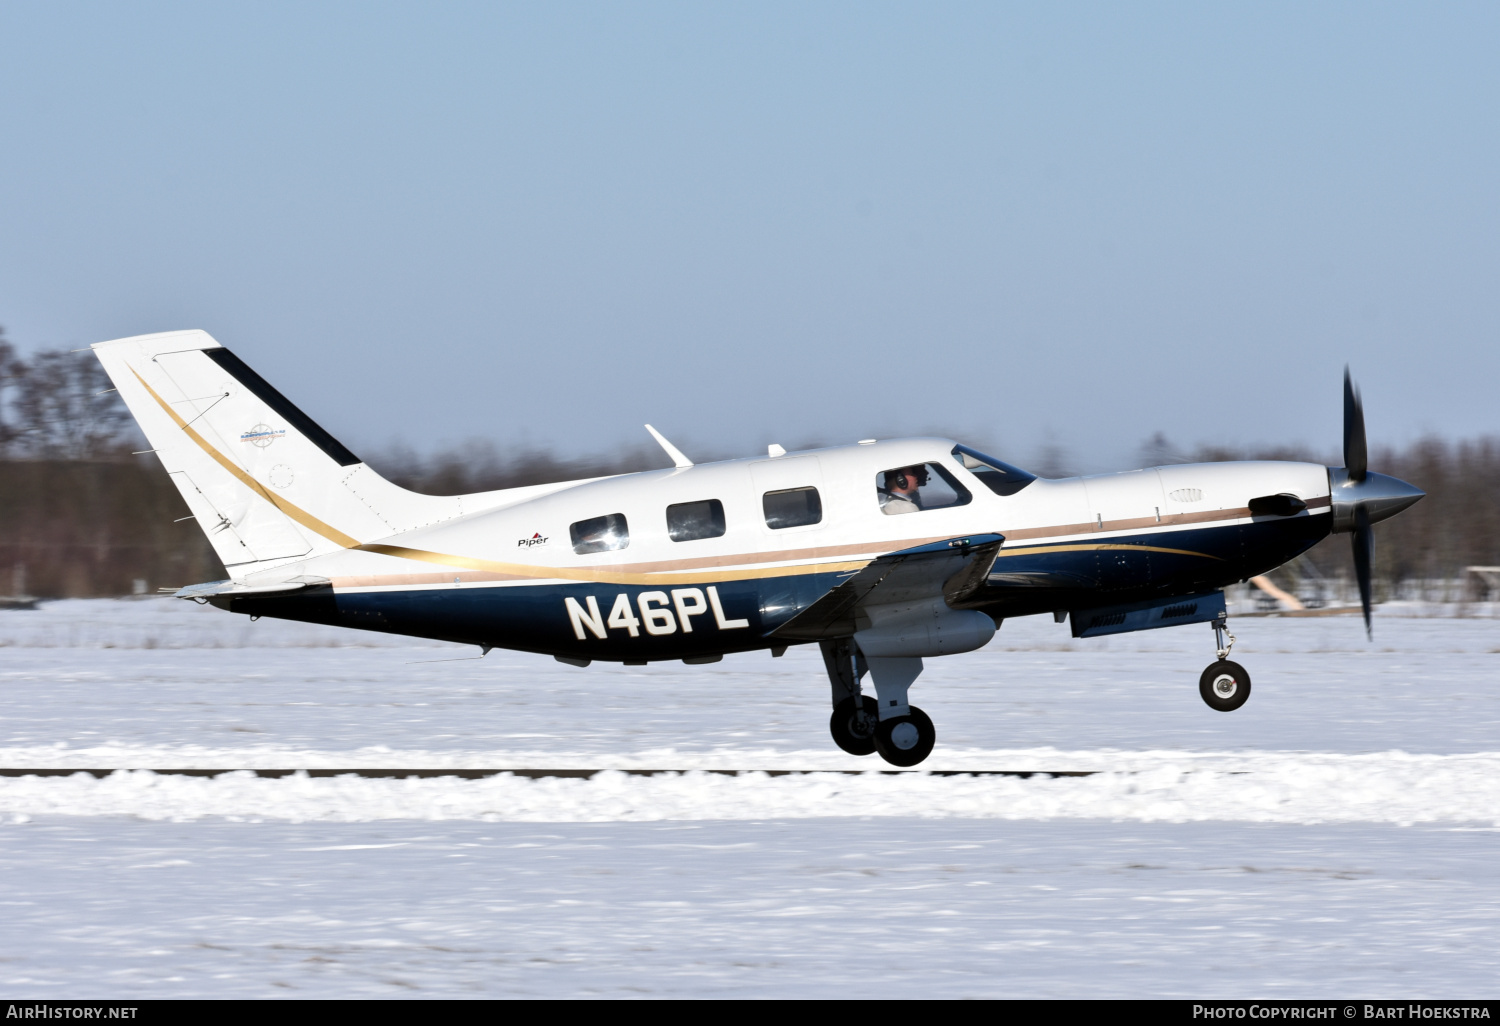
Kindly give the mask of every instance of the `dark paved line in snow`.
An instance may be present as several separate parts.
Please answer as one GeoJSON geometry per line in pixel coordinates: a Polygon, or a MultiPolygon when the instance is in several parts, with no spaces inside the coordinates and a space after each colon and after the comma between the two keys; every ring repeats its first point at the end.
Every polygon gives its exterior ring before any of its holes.
{"type": "MultiPolygon", "coordinates": [[[[113,768],[0,768],[0,777],[66,777],[81,772],[101,779],[121,771],[144,770],[160,775],[211,777],[238,772],[249,772],[261,778],[283,778],[301,773],[312,778],[327,778],[350,775],[365,778],[429,778],[456,777],[466,779],[480,779],[506,774],[529,778],[592,778],[606,769],[566,769],[511,768],[491,769],[445,768],[355,768],[263,769],[121,767],[113,768]]],[[[830,770],[623,769],[612,771],[634,776],[650,776],[699,772],[716,775],[735,776],[761,773],[773,777],[827,773],[842,775],[926,775],[940,777],[973,776],[1000,776],[1027,779],[1036,776],[1052,778],[1091,776],[1097,771],[993,770],[830,770]]]]}

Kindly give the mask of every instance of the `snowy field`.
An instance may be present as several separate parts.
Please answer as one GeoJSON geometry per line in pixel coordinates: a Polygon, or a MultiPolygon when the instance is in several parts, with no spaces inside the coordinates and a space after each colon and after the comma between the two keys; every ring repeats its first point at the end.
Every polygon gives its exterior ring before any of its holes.
{"type": "Polygon", "coordinates": [[[1235,618],[1236,652],[1255,682],[1250,703],[1233,715],[1211,712],[1197,696],[1197,675],[1214,656],[1206,625],[1079,642],[1048,617],[1008,621],[985,651],[930,662],[912,697],[937,722],[939,747],[922,769],[1096,771],[1086,778],[842,775],[816,771],[887,768],[837,751],[827,737],[827,687],[816,648],[731,657],[716,666],[568,667],[546,659],[260,620],[166,599],[61,602],[0,614],[0,767],[129,769],[112,777],[0,778],[0,979],[15,997],[518,995],[845,996],[1496,997],[1500,923],[1500,620],[1379,614],[1372,645],[1357,617],[1235,618]],[[684,772],[647,777],[608,772],[591,779],[176,778],[150,769],[191,768],[651,768],[684,772]],[[792,777],[706,775],[713,769],[809,771],[792,777]]]}

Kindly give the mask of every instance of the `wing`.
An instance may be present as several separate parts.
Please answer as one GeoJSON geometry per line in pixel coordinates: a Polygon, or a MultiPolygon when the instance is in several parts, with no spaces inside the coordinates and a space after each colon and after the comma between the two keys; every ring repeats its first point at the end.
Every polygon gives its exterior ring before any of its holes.
{"type": "Polygon", "coordinates": [[[772,638],[805,641],[849,636],[870,625],[861,612],[867,606],[944,597],[954,607],[985,586],[988,573],[1005,539],[999,534],[985,534],[955,538],[884,555],[860,569],[768,635],[772,638]]]}

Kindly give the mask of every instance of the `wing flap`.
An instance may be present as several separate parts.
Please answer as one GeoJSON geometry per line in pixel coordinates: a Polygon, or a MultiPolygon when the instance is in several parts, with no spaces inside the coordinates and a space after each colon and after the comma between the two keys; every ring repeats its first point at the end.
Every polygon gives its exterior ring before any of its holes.
{"type": "Polygon", "coordinates": [[[867,606],[929,599],[942,595],[953,605],[982,587],[1004,539],[995,533],[951,539],[881,556],[840,583],[767,636],[779,639],[810,641],[849,636],[869,625],[860,611],[867,606]]]}

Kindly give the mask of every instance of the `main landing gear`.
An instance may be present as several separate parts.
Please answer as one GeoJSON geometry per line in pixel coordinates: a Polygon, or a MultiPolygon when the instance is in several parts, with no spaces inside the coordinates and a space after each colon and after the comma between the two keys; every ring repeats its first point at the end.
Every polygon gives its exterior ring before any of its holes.
{"type": "Polygon", "coordinates": [[[1236,639],[1227,629],[1227,618],[1222,616],[1211,622],[1215,633],[1218,660],[1207,667],[1200,677],[1200,695],[1209,707],[1218,711],[1227,712],[1239,709],[1248,700],[1251,689],[1251,679],[1241,664],[1226,659],[1236,639]],[[1227,635],[1228,645],[1224,640],[1227,635]]]}
{"type": "Polygon", "coordinates": [[[855,698],[845,697],[835,705],[830,721],[830,732],[835,743],[844,751],[852,755],[863,756],[872,754],[877,750],[876,739],[876,727],[878,723],[878,704],[873,697],[861,695],[862,712],[857,716],[855,698]]]}
{"type": "Polygon", "coordinates": [[[922,669],[921,658],[866,658],[847,637],[820,642],[832,689],[833,712],[830,721],[830,732],[837,746],[850,754],[862,756],[878,752],[887,763],[902,767],[914,766],[925,760],[935,746],[935,728],[930,718],[920,709],[907,703],[907,691],[922,669]],[[867,671],[875,684],[876,696],[863,695],[860,681],[867,671]]]}

